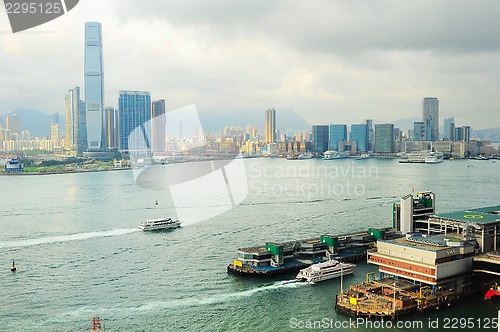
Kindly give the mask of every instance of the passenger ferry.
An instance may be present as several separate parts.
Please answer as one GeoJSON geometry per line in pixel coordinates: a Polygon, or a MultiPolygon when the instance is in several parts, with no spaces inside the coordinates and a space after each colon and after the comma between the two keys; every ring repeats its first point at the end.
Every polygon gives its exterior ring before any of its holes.
{"type": "Polygon", "coordinates": [[[430,151],[432,152],[428,152],[425,157],[425,163],[439,163],[443,161],[444,154],[442,152],[430,151]]]}
{"type": "Polygon", "coordinates": [[[330,260],[312,265],[305,269],[300,270],[296,278],[296,279],[310,283],[326,280],[338,277],[342,275],[352,274],[354,269],[356,265],[351,263],[346,263],[340,262],[336,260],[330,259],[330,260]]]}
{"type": "Polygon", "coordinates": [[[303,153],[298,156],[298,159],[301,160],[308,159],[312,159],[313,157],[312,153],[308,152],[307,153],[303,153]]]}
{"type": "Polygon", "coordinates": [[[323,159],[326,160],[338,159],[342,158],[346,158],[350,155],[349,154],[347,151],[343,151],[339,152],[333,150],[329,150],[325,152],[324,153],[323,159]]]}
{"type": "Polygon", "coordinates": [[[139,223],[139,229],[146,231],[162,230],[167,229],[176,228],[180,226],[181,222],[178,220],[174,220],[170,218],[164,217],[165,218],[147,220],[147,221],[139,223]]]}

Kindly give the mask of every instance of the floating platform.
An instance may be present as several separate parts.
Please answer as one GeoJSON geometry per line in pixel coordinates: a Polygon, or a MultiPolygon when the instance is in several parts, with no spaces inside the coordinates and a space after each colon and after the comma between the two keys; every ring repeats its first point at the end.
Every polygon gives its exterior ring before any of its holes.
{"type": "Polygon", "coordinates": [[[323,235],[317,238],[289,241],[282,243],[277,243],[269,242],[262,246],[243,248],[238,249],[238,257],[227,268],[227,272],[232,274],[239,275],[266,277],[272,277],[280,275],[296,273],[300,270],[313,264],[325,261],[330,258],[343,262],[353,262],[361,260],[366,260],[367,255],[367,251],[375,246],[377,239],[384,238],[392,238],[402,236],[388,227],[384,229],[371,229],[367,231],[338,235],[323,235]]]}

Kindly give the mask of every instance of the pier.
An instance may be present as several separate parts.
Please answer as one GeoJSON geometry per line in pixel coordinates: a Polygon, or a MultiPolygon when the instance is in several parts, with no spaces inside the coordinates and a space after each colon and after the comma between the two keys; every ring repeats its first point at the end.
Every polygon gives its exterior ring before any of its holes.
{"type": "Polygon", "coordinates": [[[297,240],[280,243],[269,242],[264,245],[238,249],[237,258],[227,267],[227,271],[232,274],[253,276],[272,277],[279,275],[296,273],[300,270],[316,263],[322,262],[328,259],[335,259],[344,262],[352,262],[366,259],[368,250],[373,249],[378,239],[386,239],[398,237],[401,235],[389,228],[384,229],[369,229],[368,231],[336,235],[322,235],[316,238],[297,240]]]}
{"type": "Polygon", "coordinates": [[[422,286],[407,280],[392,278],[392,277],[375,280],[369,280],[367,275],[367,281],[356,285],[352,285],[346,290],[336,295],[335,310],[350,317],[396,319],[400,317],[411,313],[437,310],[441,307],[446,307],[474,293],[473,291],[463,292],[460,293],[452,289],[440,288],[437,291],[426,285],[422,286]]]}

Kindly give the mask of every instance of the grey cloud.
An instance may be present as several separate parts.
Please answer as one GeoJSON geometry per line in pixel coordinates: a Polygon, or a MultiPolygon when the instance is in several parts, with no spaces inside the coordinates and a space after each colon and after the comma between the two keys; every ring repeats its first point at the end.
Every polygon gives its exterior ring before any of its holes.
{"type": "Polygon", "coordinates": [[[172,1],[155,0],[144,2],[128,0],[119,6],[120,17],[124,19],[159,19],[167,21],[175,26],[209,26],[222,39],[229,35],[244,34],[251,36],[262,36],[275,40],[280,40],[289,46],[303,52],[324,52],[351,55],[368,50],[433,50],[437,52],[472,52],[498,50],[500,46],[500,22],[497,17],[500,10],[500,2],[496,1],[350,1],[287,1],[283,0],[265,1],[233,1],[229,0],[207,1],[200,0],[172,1]]]}

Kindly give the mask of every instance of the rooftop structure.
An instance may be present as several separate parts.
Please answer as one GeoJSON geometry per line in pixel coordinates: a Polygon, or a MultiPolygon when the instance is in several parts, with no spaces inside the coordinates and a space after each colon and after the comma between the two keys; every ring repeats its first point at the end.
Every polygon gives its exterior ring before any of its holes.
{"type": "Polygon", "coordinates": [[[434,286],[444,286],[448,289],[452,289],[458,292],[469,291],[471,283],[472,257],[474,253],[474,243],[463,241],[460,237],[439,235],[428,235],[414,234],[401,238],[389,240],[378,240],[377,248],[368,252],[368,262],[379,266],[379,274],[386,274],[434,286]]]}

